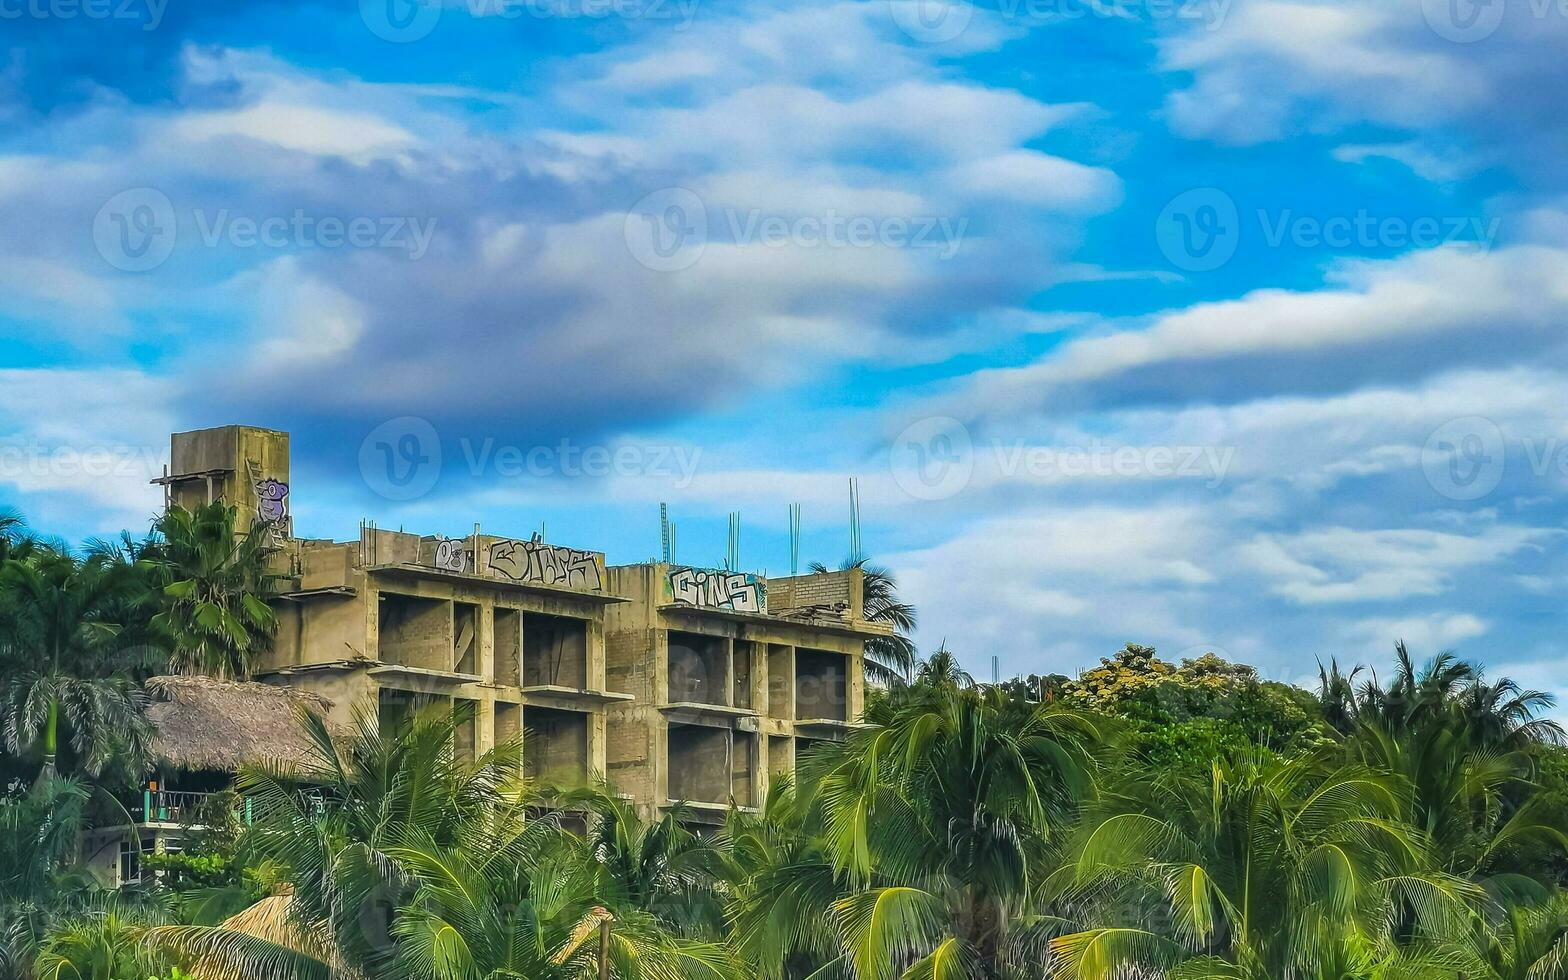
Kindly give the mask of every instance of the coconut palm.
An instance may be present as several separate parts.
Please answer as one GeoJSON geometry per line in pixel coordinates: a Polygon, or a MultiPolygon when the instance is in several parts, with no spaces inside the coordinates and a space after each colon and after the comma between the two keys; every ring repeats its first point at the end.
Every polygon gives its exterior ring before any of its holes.
{"type": "Polygon", "coordinates": [[[287,908],[293,935],[312,938],[308,945],[233,927],[171,927],[153,931],[152,942],[187,957],[199,975],[217,980],[263,975],[281,980],[326,976],[334,972],[381,978],[487,977],[574,980],[597,975],[600,929],[609,923],[608,960],[616,978],[730,977],[736,967],[719,944],[677,940],[662,930],[658,917],[630,906],[607,910],[603,873],[589,844],[563,830],[556,818],[537,816],[542,801],[524,777],[515,743],[467,760],[454,750],[458,719],[451,711],[420,712],[404,730],[383,733],[373,718],[362,718],[353,739],[336,739],[321,718],[304,719],[316,747],[314,765],[299,773],[253,766],[240,779],[258,817],[247,840],[255,858],[272,862],[294,889],[287,908]]]}
{"type": "Polygon", "coordinates": [[[85,822],[85,807],[90,793],[79,782],[65,776],[40,783],[28,794],[0,799],[0,977],[4,980],[31,980],[33,962],[54,920],[79,905],[86,883],[66,870],[85,822]]]}
{"type": "Polygon", "coordinates": [[[601,875],[595,890],[610,911],[618,915],[630,910],[652,914],[668,928],[682,935],[718,935],[722,933],[724,908],[718,886],[723,873],[723,856],[710,840],[695,833],[686,823],[690,815],[681,808],[672,808],[650,823],[641,820],[631,802],[600,789],[577,795],[586,803],[590,819],[585,845],[601,875]]]}
{"type": "Polygon", "coordinates": [[[1538,904],[1511,905],[1503,909],[1498,921],[1477,918],[1472,941],[1466,949],[1474,958],[1463,966],[1466,980],[1568,980],[1568,894],[1558,892],[1538,904]]]}
{"type": "Polygon", "coordinates": [[[787,865],[763,864],[740,887],[736,932],[749,947],[765,977],[786,977],[792,955],[824,945],[823,926],[832,930],[834,946],[829,966],[861,979],[941,977],[1026,977],[1058,920],[1038,913],[1031,899],[1052,866],[1052,844],[1068,828],[1077,805],[1092,793],[1096,766],[1091,750],[1100,733],[1085,715],[1007,697],[1002,691],[916,685],[881,728],[854,735],[842,751],[815,760],[803,777],[805,820],[811,843],[775,849],[787,865]]]}
{"type": "Polygon", "coordinates": [[[148,653],[118,621],[127,608],[128,580],[121,569],[97,556],[81,557],[43,547],[23,559],[13,559],[0,566],[0,681],[0,721],[6,746],[11,753],[36,752],[42,754],[41,780],[56,773],[63,735],[75,755],[75,762],[88,774],[97,774],[117,751],[141,758],[150,728],[141,713],[144,698],[130,677],[148,653]]]}
{"type": "Polygon", "coordinates": [[[1371,976],[1394,967],[1441,976],[1444,940],[1464,932],[1481,890],[1441,871],[1425,836],[1399,819],[1406,809],[1399,780],[1359,767],[1327,769],[1314,758],[1280,760],[1258,749],[1215,764],[1207,780],[1176,772],[1138,774],[1112,806],[1088,819],[1054,888],[1082,909],[1086,927],[1052,940],[1051,977],[1088,979],[1167,971],[1171,977],[1316,978],[1371,976]]]}
{"type": "MultiPolygon", "coordinates": [[[[908,681],[916,665],[917,649],[909,635],[917,626],[917,615],[913,606],[899,599],[896,578],[888,569],[870,564],[865,557],[851,557],[840,564],[839,572],[859,568],[863,573],[863,613],[867,621],[889,625],[893,631],[891,635],[868,638],[865,644],[864,669],[868,680],[885,685],[897,680],[908,681]]],[[[829,570],[821,563],[811,563],[813,573],[824,573],[829,570]]]]}
{"type": "Polygon", "coordinates": [[[216,502],[190,510],[172,506],[155,524],[161,539],[145,555],[163,595],[163,608],[151,623],[167,637],[172,648],[170,669],[180,673],[203,673],[222,678],[248,678],[254,657],[268,648],[278,625],[275,614],[267,603],[281,577],[271,566],[275,550],[270,523],[258,521],[242,534],[237,531],[235,508],[216,502]]]}
{"type": "Polygon", "coordinates": [[[34,967],[35,980],[124,980],[154,976],[169,967],[168,957],[147,945],[144,940],[149,928],[164,920],[155,906],[110,898],[98,907],[78,913],[53,929],[38,954],[34,967]]]}

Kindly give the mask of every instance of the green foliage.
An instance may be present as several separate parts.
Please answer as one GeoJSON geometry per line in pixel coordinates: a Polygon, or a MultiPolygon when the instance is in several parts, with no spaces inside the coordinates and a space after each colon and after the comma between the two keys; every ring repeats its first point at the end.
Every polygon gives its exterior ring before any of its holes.
{"type": "Polygon", "coordinates": [[[1229,663],[1211,652],[1175,665],[1159,659],[1154,648],[1129,643],[1121,652],[1059,687],[1063,702],[1130,721],[1130,750],[1151,765],[1203,771],[1215,760],[1254,745],[1277,751],[1311,751],[1329,740],[1315,699],[1309,693],[1282,683],[1262,681],[1252,667],[1229,663]]]}
{"type": "Polygon", "coordinates": [[[62,769],[98,774],[119,754],[141,759],[150,728],[141,714],[142,696],[129,675],[146,656],[146,648],[134,641],[139,631],[125,628],[124,617],[135,605],[136,582],[126,567],[98,554],[81,557],[39,546],[0,564],[0,724],[6,751],[38,760],[44,776],[62,769]]]}
{"type": "Polygon", "coordinates": [[[161,595],[160,610],[152,620],[152,626],[167,638],[172,649],[171,666],[176,672],[201,673],[219,677],[248,678],[253,657],[268,647],[277,627],[276,615],[266,603],[280,578],[270,565],[276,552],[269,523],[257,522],[243,535],[236,533],[236,509],[217,502],[189,511],[177,506],[168,510],[155,525],[161,537],[147,557],[161,595]]]}

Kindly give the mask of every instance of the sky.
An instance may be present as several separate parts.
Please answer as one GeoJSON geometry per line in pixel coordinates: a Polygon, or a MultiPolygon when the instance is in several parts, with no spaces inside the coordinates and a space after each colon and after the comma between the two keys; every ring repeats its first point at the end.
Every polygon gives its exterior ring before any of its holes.
{"type": "Polygon", "coordinates": [[[298,535],[351,539],[361,518],[425,533],[531,534],[633,563],[659,554],[659,503],[668,503],[681,563],[722,563],[730,513],[741,514],[741,566],[788,575],[790,504],[802,511],[801,562],[839,563],[849,552],[849,480],[859,480],[862,549],[918,608],[922,649],[946,642],[977,675],[1080,670],[1133,640],[1174,661],[1212,650],[1279,680],[1311,685],[1320,659],[1385,665],[1400,638],[1421,658],[1448,648],[1532,686],[1568,695],[1560,608],[1567,587],[1568,301],[1568,0],[791,0],[0,0],[0,505],[71,541],[148,527],[171,431],[243,422],[292,432],[290,507],[298,535]]]}

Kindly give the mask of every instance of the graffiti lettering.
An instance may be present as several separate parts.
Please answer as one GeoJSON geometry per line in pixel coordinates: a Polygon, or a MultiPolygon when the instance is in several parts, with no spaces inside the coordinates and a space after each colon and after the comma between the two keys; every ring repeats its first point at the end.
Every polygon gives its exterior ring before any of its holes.
{"type": "Polygon", "coordinates": [[[766,593],[763,581],[754,574],[692,568],[676,568],[669,572],[667,586],[670,600],[677,603],[736,611],[761,613],[766,612],[766,593]]]}
{"type": "Polygon", "coordinates": [[[488,567],[493,575],[521,583],[538,584],[597,592],[604,591],[603,556],[598,553],[550,545],[539,541],[502,540],[491,543],[487,557],[488,567]]]}

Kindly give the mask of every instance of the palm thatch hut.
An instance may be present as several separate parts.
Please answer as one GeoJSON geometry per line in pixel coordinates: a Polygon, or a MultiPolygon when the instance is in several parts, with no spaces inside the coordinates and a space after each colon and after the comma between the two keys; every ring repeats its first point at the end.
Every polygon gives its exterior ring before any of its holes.
{"type": "Polygon", "coordinates": [[[99,826],[86,833],[85,864],[105,885],[117,886],[142,879],[141,855],[183,849],[191,828],[227,826],[231,818],[246,822],[253,816],[249,802],[231,793],[235,773],[246,765],[260,765],[308,773],[316,756],[315,744],[302,721],[303,712],[321,716],[334,738],[344,734],[330,719],[331,701],[312,693],[255,682],[237,682],[197,676],[159,676],[145,684],[150,701],[146,713],[155,730],[148,744],[157,772],[144,786],[137,800],[126,800],[123,808],[100,818],[99,826]]]}
{"type": "Polygon", "coordinates": [[[301,768],[315,758],[314,744],[301,723],[301,710],[327,718],[333,702],[313,693],[256,682],[229,681],[199,676],[161,676],[150,679],[145,686],[152,702],[146,713],[157,729],[150,746],[157,766],[163,770],[201,771],[232,774],[246,764],[271,763],[301,768]]]}

